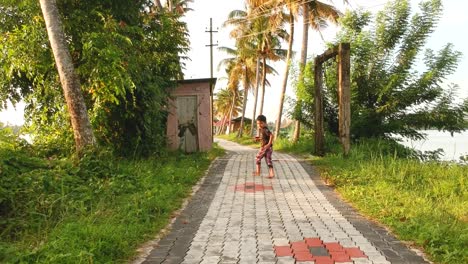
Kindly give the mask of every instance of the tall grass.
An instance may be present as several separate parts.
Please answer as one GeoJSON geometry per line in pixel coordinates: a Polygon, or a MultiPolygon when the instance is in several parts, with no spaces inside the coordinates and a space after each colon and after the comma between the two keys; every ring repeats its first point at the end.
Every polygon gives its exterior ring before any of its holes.
{"type": "Polygon", "coordinates": [[[161,228],[167,224],[172,212],[181,206],[182,201],[189,193],[192,187],[204,173],[212,160],[223,152],[218,147],[208,153],[200,153],[189,155],[174,153],[166,156],[141,160],[132,160],[116,158],[106,151],[87,153],[78,164],[69,159],[57,160],[38,157],[30,150],[0,143],[0,263],[124,263],[135,253],[135,249],[143,242],[153,237],[161,228]]]}
{"type": "Polygon", "coordinates": [[[360,211],[390,227],[401,239],[412,241],[418,246],[422,246],[434,261],[444,263],[468,263],[468,253],[466,249],[468,245],[468,170],[467,166],[432,161],[423,163],[415,159],[405,158],[408,154],[408,150],[389,141],[365,141],[353,146],[350,158],[343,158],[341,154],[332,153],[323,158],[314,159],[313,164],[321,168],[323,179],[336,186],[337,191],[341,193],[344,198],[352,202],[360,211]]]}

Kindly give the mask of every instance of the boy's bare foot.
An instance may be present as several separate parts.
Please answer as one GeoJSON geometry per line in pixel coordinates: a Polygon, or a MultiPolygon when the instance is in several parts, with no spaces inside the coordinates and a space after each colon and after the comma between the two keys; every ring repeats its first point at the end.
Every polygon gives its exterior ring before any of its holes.
{"type": "Polygon", "coordinates": [[[252,176],[260,176],[260,173],[254,172],[252,172],[252,176]]]}
{"type": "Polygon", "coordinates": [[[268,176],[266,177],[270,179],[274,178],[274,175],[270,175],[268,176]]]}

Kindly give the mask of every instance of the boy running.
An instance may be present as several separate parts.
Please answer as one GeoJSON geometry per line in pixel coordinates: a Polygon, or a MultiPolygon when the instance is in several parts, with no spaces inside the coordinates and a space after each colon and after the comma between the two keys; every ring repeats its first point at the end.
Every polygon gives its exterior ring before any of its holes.
{"type": "Polygon", "coordinates": [[[261,171],[261,161],[264,157],[269,169],[269,174],[268,178],[274,178],[274,173],[272,161],[273,145],[273,135],[267,126],[267,121],[265,115],[259,115],[256,119],[257,126],[260,132],[260,137],[255,137],[255,141],[261,141],[261,146],[259,151],[256,156],[256,170],[254,173],[255,176],[259,176],[261,171]]]}

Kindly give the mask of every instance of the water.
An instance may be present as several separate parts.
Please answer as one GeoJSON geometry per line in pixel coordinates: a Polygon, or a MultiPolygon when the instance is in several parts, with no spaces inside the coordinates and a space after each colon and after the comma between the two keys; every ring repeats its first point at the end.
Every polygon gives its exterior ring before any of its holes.
{"type": "Polygon", "coordinates": [[[460,133],[456,133],[452,136],[447,132],[443,132],[436,130],[425,130],[420,132],[427,134],[426,140],[414,140],[403,138],[402,144],[409,147],[422,151],[431,151],[436,150],[440,148],[444,150],[444,154],[440,159],[449,161],[452,160],[459,161],[461,156],[468,155],[468,131],[460,133]]]}

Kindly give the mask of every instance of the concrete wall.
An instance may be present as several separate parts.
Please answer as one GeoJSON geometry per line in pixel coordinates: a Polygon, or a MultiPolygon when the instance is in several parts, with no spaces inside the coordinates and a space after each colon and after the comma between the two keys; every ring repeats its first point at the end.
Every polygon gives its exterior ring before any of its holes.
{"type": "MultiPolygon", "coordinates": [[[[212,137],[211,128],[212,124],[211,115],[210,86],[210,79],[195,79],[193,80],[187,80],[181,81],[176,89],[172,94],[175,100],[177,96],[197,96],[198,108],[198,123],[197,121],[199,151],[209,151],[212,147],[212,137]]],[[[174,101],[170,101],[169,114],[167,122],[167,130],[168,146],[171,150],[175,150],[179,147],[178,126],[178,122],[176,105],[174,101]]]]}

